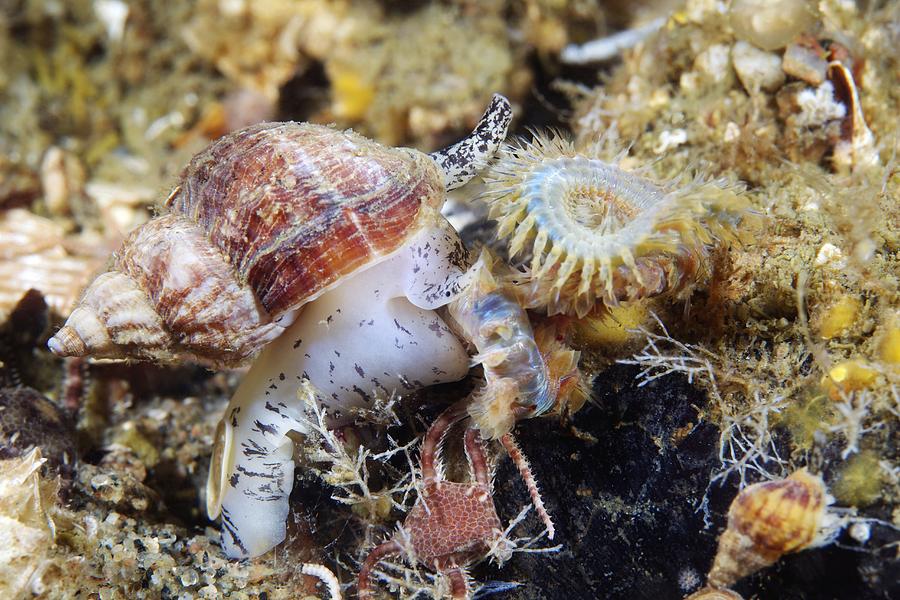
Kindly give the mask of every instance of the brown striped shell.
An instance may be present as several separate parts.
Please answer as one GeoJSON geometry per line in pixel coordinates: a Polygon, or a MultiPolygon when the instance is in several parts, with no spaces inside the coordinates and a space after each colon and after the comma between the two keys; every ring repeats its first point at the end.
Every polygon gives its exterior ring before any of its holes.
{"type": "Polygon", "coordinates": [[[58,355],[148,358],[165,362],[186,356],[214,366],[239,364],[281,333],[294,317],[292,311],[326,291],[341,279],[391,255],[423,225],[433,219],[444,199],[444,177],[431,158],[414,150],[385,147],[354,133],[317,125],[288,122],[259,124],[221,138],[192,159],[166,203],[169,212],[134,230],[114,257],[112,267],[88,288],[68,321],[49,344],[58,355]]]}
{"type": "Polygon", "coordinates": [[[826,518],[827,492],[822,478],[802,468],[784,479],[758,483],[745,488],[733,501],[729,510],[727,528],[720,538],[717,554],[707,582],[715,588],[727,588],[740,579],[774,563],[783,555],[825,543],[833,533],[830,520],[826,518]]]}

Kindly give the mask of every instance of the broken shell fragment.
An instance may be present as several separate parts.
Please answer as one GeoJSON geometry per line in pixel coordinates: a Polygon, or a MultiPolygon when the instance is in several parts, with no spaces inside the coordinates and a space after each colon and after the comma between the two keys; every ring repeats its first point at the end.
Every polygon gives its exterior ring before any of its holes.
{"type": "Polygon", "coordinates": [[[832,540],[838,529],[825,510],[829,499],[822,477],[811,474],[804,468],[781,480],[757,483],[746,488],[734,499],[729,510],[727,530],[720,536],[718,551],[708,577],[708,584],[717,588],[726,588],[744,577],[773,564],[783,555],[826,544],[832,540]]]}
{"type": "Polygon", "coordinates": [[[101,263],[101,258],[71,255],[64,247],[65,237],[62,230],[56,223],[23,209],[14,209],[0,213],[0,288],[0,322],[4,319],[30,289],[36,289],[43,295],[49,307],[62,316],[71,312],[81,290],[101,263]]]}
{"type": "Polygon", "coordinates": [[[62,228],[51,220],[39,216],[25,209],[13,209],[0,213],[0,256],[0,260],[8,259],[19,256],[37,253],[52,247],[62,242],[64,235],[62,228]]]}
{"type": "Polygon", "coordinates": [[[876,147],[874,136],[866,123],[859,97],[859,92],[851,70],[843,63],[835,60],[828,64],[828,78],[833,84],[835,97],[841,101],[848,110],[841,127],[841,138],[834,147],[833,162],[837,170],[855,170],[862,167],[876,166],[880,164],[880,157],[876,147]]]}
{"type": "Polygon", "coordinates": [[[56,525],[53,518],[57,508],[59,485],[58,480],[41,476],[41,467],[47,460],[42,457],[40,448],[34,447],[27,455],[0,461],[0,524],[3,543],[0,564],[0,598],[21,598],[35,595],[35,580],[39,579],[41,570],[50,562],[47,557],[53,547],[56,534],[56,525]]]}

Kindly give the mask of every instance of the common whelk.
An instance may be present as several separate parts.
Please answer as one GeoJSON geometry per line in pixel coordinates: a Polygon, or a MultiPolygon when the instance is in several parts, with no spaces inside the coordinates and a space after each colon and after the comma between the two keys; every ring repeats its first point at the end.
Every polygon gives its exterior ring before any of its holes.
{"type": "MultiPolygon", "coordinates": [[[[223,517],[223,545],[229,557],[259,556],[283,539],[294,469],[290,432],[306,432],[297,390],[308,379],[323,395],[335,420],[346,419],[351,406],[365,405],[377,394],[407,393],[428,385],[461,379],[470,369],[467,348],[434,310],[454,302],[475,275],[469,272],[469,257],[455,230],[440,214],[446,191],[463,184],[488,162],[505,136],[512,112],[505,98],[496,95],[471,135],[447,149],[427,155],[408,148],[388,148],[348,131],[304,123],[264,123],[224,136],[194,158],[166,202],[167,212],[134,231],[115,255],[110,269],[90,285],[66,324],[48,343],[59,356],[125,357],[166,361],[190,358],[214,366],[233,366],[260,352],[230,402],[217,430],[207,490],[207,508],[210,518],[223,517]]],[[[554,400],[522,395],[516,403],[527,417],[549,408],[554,400]]],[[[526,371],[548,372],[536,350],[526,371]]],[[[527,314],[519,307],[514,318],[527,325],[527,314]]],[[[508,351],[500,360],[518,360],[519,354],[508,351]]]]}

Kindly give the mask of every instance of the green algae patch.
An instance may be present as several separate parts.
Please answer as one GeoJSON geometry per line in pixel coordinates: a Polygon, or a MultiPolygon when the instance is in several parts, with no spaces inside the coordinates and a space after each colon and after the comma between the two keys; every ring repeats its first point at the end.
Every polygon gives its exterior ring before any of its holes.
{"type": "Polygon", "coordinates": [[[825,428],[833,412],[828,400],[824,396],[818,395],[803,401],[792,404],[782,414],[780,423],[789,433],[795,449],[802,451],[807,451],[813,449],[815,442],[815,433],[825,428]]]}
{"type": "Polygon", "coordinates": [[[878,453],[871,451],[864,451],[848,460],[842,467],[836,480],[832,486],[831,490],[835,497],[841,505],[849,506],[864,507],[872,504],[878,500],[881,494],[884,483],[884,472],[881,467],[878,453]]]}

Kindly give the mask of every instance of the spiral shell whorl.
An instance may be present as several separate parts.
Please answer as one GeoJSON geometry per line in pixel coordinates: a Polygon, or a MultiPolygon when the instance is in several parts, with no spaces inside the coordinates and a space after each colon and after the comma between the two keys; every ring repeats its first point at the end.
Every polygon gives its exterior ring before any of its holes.
{"type": "Polygon", "coordinates": [[[168,199],[169,208],[195,221],[227,258],[240,281],[250,286],[265,309],[275,317],[308,301],[344,277],[394,252],[419,227],[418,214],[438,210],[444,199],[443,176],[428,156],[408,149],[388,148],[349,131],[343,132],[322,126],[289,122],[259,124],[214,143],[191,161],[183,176],[183,185],[168,199]]]}
{"type": "Polygon", "coordinates": [[[50,349],[61,356],[96,356],[108,358],[117,358],[134,355],[144,358],[163,360],[167,357],[170,340],[159,316],[146,295],[131,278],[118,271],[110,271],[99,276],[85,292],[79,304],[69,317],[66,324],[49,342],[50,349]]]}
{"type": "Polygon", "coordinates": [[[785,479],[755,484],[746,488],[735,498],[729,510],[728,527],[720,538],[718,551],[708,578],[709,585],[721,588],[727,587],[744,577],[776,562],[782,555],[802,550],[827,541],[826,516],[827,493],[821,478],[801,469],[785,479]]]}
{"type": "Polygon", "coordinates": [[[558,312],[583,316],[599,302],[610,304],[679,290],[705,273],[706,246],[721,238],[729,239],[746,214],[746,204],[733,190],[720,182],[690,184],[680,189],[661,186],[610,163],[578,154],[572,144],[557,136],[537,136],[533,142],[504,147],[499,160],[484,177],[488,186],[483,198],[491,205],[491,216],[499,220],[499,236],[507,238],[511,255],[531,258],[526,276],[532,291],[524,300],[530,308],[546,308],[551,315],[558,312]]]}
{"type": "Polygon", "coordinates": [[[232,365],[241,363],[263,345],[279,335],[291,319],[273,320],[257,301],[251,289],[240,284],[234,276],[231,266],[195,223],[179,215],[169,214],[158,218],[134,231],[115,257],[114,267],[128,275],[148,296],[171,339],[172,352],[215,365],[232,365]]]}
{"type": "Polygon", "coordinates": [[[273,321],[256,300],[250,289],[237,283],[230,266],[195,224],[181,216],[169,214],[150,221],[130,234],[114,257],[112,270],[99,276],[88,288],[64,327],[51,339],[51,349],[59,355],[111,358],[136,358],[167,362],[182,358],[190,358],[214,366],[240,364],[262,345],[278,336],[290,320],[273,321]]]}
{"type": "Polygon", "coordinates": [[[296,309],[337,284],[341,279],[390,256],[437,212],[444,196],[443,176],[430,158],[414,150],[387,148],[353,133],[315,125],[292,123],[264,123],[222,137],[192,159],[166,203],[171,213],[155,218],[131,233],[116,254],[111,273],[98,278],[85,293],[81,304],[50,343],[52,351],[63,356],[130,357],[168,362],[186,357],[215,367],[240,365],[292,323],[296,309]]]}

